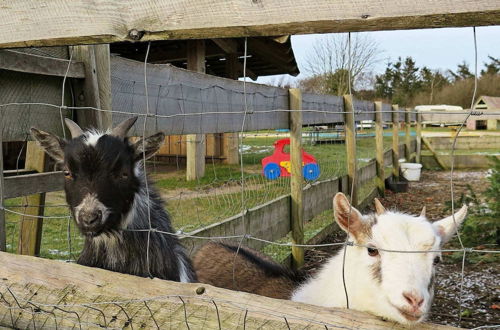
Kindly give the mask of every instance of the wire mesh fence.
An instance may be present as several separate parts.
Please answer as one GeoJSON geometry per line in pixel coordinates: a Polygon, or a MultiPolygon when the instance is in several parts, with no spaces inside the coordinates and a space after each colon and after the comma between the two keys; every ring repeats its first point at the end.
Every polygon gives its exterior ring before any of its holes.
{"type": "MultiPolygon", "coordinates": [[[[219,80],[209,86],[205,77],[197,76],[186,83],[178,83],[188,73],[158,66],[149,65],[146,58],[143,64],[119,59],[112,63],[114,97],[113,110],[69,105],[66,77],[62,81],[60,104],[32,98],[27,102],[6,102],[0,105],[2,120],[2,135],[16,137],[20,134],[26,139],[32,119],[28,120],[24,116],[42,115],[46,112],[55,113],[61,118],[71,112],[111,112],[115,124],[131,116],[140,116],[131,135],[144,137],[157,131],[164,131],[171,135],[201,134],[201,143],[207,143],[205,133],[233,133],[226,138],[239,148],[240,164],[221,164],[215,156],[206,157],[205,176],[189,182],[184,177],[182,152],[177,153],[173,164],[165,165],[155,160],[146,162],[145,170],[155,183],[167,205],[176,232],[163,232],[151,226],[134,230],[173,236],[183,239],[188,248],[192,242],[227,241],[262,248],[279,260],[289,254],[293,245],[309,248],[362,246],[347,240],[326,243],[294,245],[284,234],[290,231],[288,204],[284,203],[284,231],[271,225],[281,216],[270,213],[268,226],[254,228],[244,218],[254,220],[252,211],[263,205],[282,201],[291,191],[289,145],[277,141],[289,139],[289,116],[294,110],[288,109],[288,92],[283,89],[219,80]],[[275,153],[277,169],[267,173],[262,159],[275,153]],[[240,219],[241,229],[222,229],[219,224],[240,219]],[[4,118],[12,118],[11,113],[16,113],[17,126],[4,118]],[[144,68],[123,70],[127,66],[144,68]]],[[[9,314],[2,315],[3,321],[15,327],[132,327],[161,328],[165,326],[195,327],[290,328],[290,322],[307,327],[335,328],[344,326],[311,319],[296,319],[281,312],[283,302],[269,310],[251,310],[249,302],[227,301],[180,295],[171,295],[154,298],[105,301],[89,300],[83,295],[68,305],[59,293],[46,292],[44,302],[35,297],[43,287],[29,289],[31,296],[26,295],[25,289],[3,286],[0,298],[9,314]],[[253,313],[266,315],[265,319],[254,318],[253,313]],[[222,313],[217,306],[223,306],[231,311],[222,313]]],[[[337,191],[353,192],[342,181],[348,172],[347,166],[345,114],[349,112],[341,97],[304,94],[302,140],[304,151],[316,158],[310,163],[319,165],[310,172],[304,172],[304,190],[335,180],[337,191]]],[[[49,192],[43,205],[30,204],[25,197],[4,200],[0,208],[6,215],[7,250],[12,253],[17,250],[20,227],[24,220],[43,219],[41,257],[75,261],[84,242],[72,220],[62,192],[49,192]],[[44,214],[35,214],[26,210],[44,206],[44,214]]],[[[353,105],[357,176],[360,195],[367,198],[375,188],[375,175],[362,176],[364,168],[374,167],[375,147],[373,120],[375,109],[372,102],[356,101],[353,105]]],[[[385,252],[396,253],[458,252],[463,254],[460,293],[464,293],[463,285],[467,253],[499,253],[498,249],[479,249],[465,246],[460,242],[461,248],[432,250],[378,249],[385,252]]],[[[387,127],[383,134],[383,149],[390,154],[393,132],[387,127]]],[[[392,113],[405,114],[384,105],[381,112],[385,122],[390,124],[392,113]]],[[[310,233],[316,233],[326,224],[321,219],[310,228],[310,233]]],[[[190,142],[179,139],[173,144],[178,152],[190,142]]],[[[472,115],[484,115],[472,109],[463,115],[462,124],[472,115]]],[[[309,221],[324,213],[318,210],[307,215],[309,221]]],[[[392,156],[384,165],[386,173],[390,174],[392,156]]],[[[461,303],[456,317],[458,326],[463,315],[461,303]]],[[[452,212],[454,208],[453,184],[451,180],[452,212]]],[[[64,133],[65,128],[59,123],[57,130],[64,133]]],[[[413,128],[409,135],[415,136],[413,128]]],[[[451,152],[453,160],[454,142],[451,152]]]]}

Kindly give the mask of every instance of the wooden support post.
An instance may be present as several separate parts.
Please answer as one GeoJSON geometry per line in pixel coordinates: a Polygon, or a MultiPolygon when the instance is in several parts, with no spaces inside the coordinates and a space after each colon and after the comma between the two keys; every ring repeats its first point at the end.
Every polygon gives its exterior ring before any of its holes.
{"type": "Polygon", "coordinates": [[[399,110],[399,105],[392,105],[392,144],[393,166],[393,176],[395,182],[399,181],[399,110]]]}
{"type": "Polygon", "coordinates": [[[376,184],[378,192],[381,197],[384,197],[385,193],[385,179],[384,156],[383,126],[382,102],[375,102],[375,124],[376,160],[376,169],[377,173],[376,184]]]}
{"type": "MultiPolygon", "coordinates": [[[[101,109],[112,110],[111,76],[110,69],[110,49],[109,44],[94,45],[94,47],[97,75],[98,92],[101,109]]],[[[101,112],[97,115],[100,117],[100,124],[103,129],[111,128],[112,124],[112,112],[101,112]]]]}
{"type": "Polygon", "coordinates": [[[411,150],[411,126],[410,113],[411,109],[407,108],[405,108],[405,156],[406,162],[411,162],[410,158],[412,153],[411,150]]]}
{"type": "MultiPolygon", "coordinates": [[[[303,187],[302,156],[302,111],[290,111],[290,150],[291,172],[291,218],[292,240],[292,244],[304,244],[304,230],[303,187]]],[[[300,89],[289,89],[289,106],[290,110],[302,110],[302,97],[300,89]]],[[[292,247],[292,268],[297,269],[304,265],[304,249],[301,247],[292,247]]]]}
{"type": "MultiPolygon", "coordinates": [[[[1,126],[0,133],[0,251],[6,251],[6,225],[5,212],[3,208],[4,206],[4,197],[5,189],[4,180],[3,157],[3,139],[2,135],[4,130],[1,126]]],[[[0,111],[0,124],[4,123],[3,118],[3,111],[0,111]]]]}
{"type": "Polygon", "coordinates": [[[351,202],[353,206],[357,206],[358,204],[357,170],[356,157],[356,132],[354,112],[353,103],[353,99],[351,95],[344,95],[343,99],[344,101],[344,105],[345,137],[345,142],[347,158],[347,169],[349,185],[349,193],[351,196],[351,202]]]}
{"type": "MultiPolygon", "coordinates": [[[[239,164],[239,133],[223,133],[223,154],[225,158],[224,163],[227,164],[239,164]]],[[[239,76],[238,70],[238,57],[236,53],[231,53],[226,55],[226,74],[227,78],[233,79],[237,80],[239,76]]]]}
{"type": "MultiPolygon", "coordinates": [[[[95,46],[86,45],[84,46],[75,46],[71,48],[73,55],[73,59],[84,63],[85,69],[85,79],[83,80],[74,82],[75,86],[74,87],[76,98],[76,105],[80,107],[93,107],[101,110],[101,104],[99,96],[98,75],[95,52],[95,46]]],[[[81,110],[76,110],[76,118],[79,125],[83,128],[93,127],[96,128],[101,129],[105,128],[102,118],[105,117],[103,112],[86,109],[81,110]]]]}
{"type": "MultiPolygon", "coordinates": [[[[26,255],[39,256],[42,234],[43,219],[36,217],[39,216],[43,216],[44,212],[45,197],[45,193],[44,193],[27,196],[22,202],[28,206],[23,209],[23,213],[34,217],[26,216],[22,216],[20,220],[20,228],[17,252],[20,254],[26,255]]],[[[27,141],[26,158],[26,162],[25,169],[34,170],[40,173],[45,172],[46,160],[46,155],[43,149],[38,145],[36,141],[27,141]]]]}
{"type": "MultiPolygon", "coordinates": [[[[205,136],[202,134],[191,134],[186,136],[186,179],[189,181],[196,180],[204,176],[205,168],[205,136]]],[[[204,40],[187,40],[187,69],[193,71],[205,73],[205,44],[204,40]]]]}
{"type": "Polygon", "coordinates": [[[424,137],[423,136],[422,141],[423,143],[432,154],[439,166],[444,170],[448,169],[447,168],[446,164],[445,164],[434,149],[429,141],[424,137]]]}
{"type": "Polygon", "coordinates": [[[421,162],[421,149],[422,139],[422,116],[420,112],[417,112],[416,117],[416,162],[419,163],[421,162]]]}

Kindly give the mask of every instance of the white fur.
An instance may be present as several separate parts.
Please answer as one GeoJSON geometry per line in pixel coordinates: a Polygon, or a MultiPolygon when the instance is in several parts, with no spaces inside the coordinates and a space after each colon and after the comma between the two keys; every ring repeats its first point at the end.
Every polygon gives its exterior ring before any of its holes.
{"type": "MultiPolygon", "coordinates": [[[[410,310],[422,316],[415,322],[423,321],[429,311],[433,296],[433,287],[429,284],[434,274],[433,259],[440,256],[440,252],[414,253],[398,253],[379,250],[379,255],[374,257],[369,255],[366,247],[352,246],[347,246],[345,261],[345,280],[349,301],[349,307],[354,309],[368,312],[403,323],[412,323],[399,312],[398,307],[407,311],[411,309],[402,292],[408,292],[425,299],[422,305],[418,310],[410,310]],[[382,283],[373,278],[371,266],[377,262],[381,262],[382,283]]],[[[387,212],[376,216],[376,223],[372,227],[372,235],[364,242],[356,242],[369,246],[382,249],[407,251],[436,250],[455,233],[457,227],[465,217],[467,209],[465,206],[455,214],[455,223],[447,218],[432,224],[423,217],[416,217],[396,212],[387,212]]],[[[320,271],[297,289],[292,295],[292,300],[312,304],[329,307],[346,307],[346,301],[342,276],[343,249],[338,254],[330,259],[320,271]]],[[[356,241],[351,232],[349,241],[356,241]]],[[[364,216],[361,220],[367,223],[369,218],[364,216]]]]}
{"type": "Polygon", "coordinates": [[[86,145],[94,147],[97,145],[99,139],[103,136],[112,133],[108,130],[103,132],[95,129],[91,129],[89,130],[84,132],[83,135],[85,137],[84,142],[86,145]]]}
{"type": "Polygon", "coordinates": [[[178,257],[178,265],[180,276],[180,282],[187,283],[191,282],[188,275],[186,270],[185,259],[178,257]]]}
{"type": "Polygon", "coordinates": [[[82,210],[93,210],[97,209],[101,211],[102,215],[101,222],[105,220],[109,216],[110,212],[110,211],[103,203],[99,201],[97,196],[96,194],[88,193],[83,199],[78,206],[75,207],[75,218],[77,223],[80,223],[79,215],[82,210]]]}

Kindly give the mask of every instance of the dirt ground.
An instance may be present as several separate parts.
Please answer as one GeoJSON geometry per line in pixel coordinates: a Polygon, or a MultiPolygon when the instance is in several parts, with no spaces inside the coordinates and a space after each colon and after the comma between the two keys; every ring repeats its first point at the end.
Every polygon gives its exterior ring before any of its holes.
{"type": "MultiPolygon", "coordinates": [[[[429,321],[436,323],[472,328],[482,326],[500,325],[500,267],[499,263],[479,264],[465,264],[463,288],[461,293],[461,263],[457,264],[442,262],[437,268],[435,296],[429,321]],[[460,303],[462,315],[460,323],[458,315],[460,303]]],[[[387,190],[385,198],[380,199],[385,207],[416,215],[420,214],[421,209],[425,204],[427,217],[433,221],[449,215],[450,211],[446,209],[446,202],[450,201],[450,172],[425,171],[419,182],[411,182],[408,192],[395,194],[387,190]]],[[[486,172],[454,172],[455,200],[459,197],[461,193],[467,191],[467,184],[473,186],[476,193],[483,192],[487,187],[486,172]]],[[[306,250],[306,270],[312,274],[317,271],[328,258],[336,252],[336,248],[330,247],[306,250]]],[[[344,233],[337,232],[326,239],[323,243],[338,242],[345,239],[344,233]]],[[[446,260],[446,254],[442,257],[446,260]]],[[[374,211],[371,209],[364,212],[374,211]]]]}

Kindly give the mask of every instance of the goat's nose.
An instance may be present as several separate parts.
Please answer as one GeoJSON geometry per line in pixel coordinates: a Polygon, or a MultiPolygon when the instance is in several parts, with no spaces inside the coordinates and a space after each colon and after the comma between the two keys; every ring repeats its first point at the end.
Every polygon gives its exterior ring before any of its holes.
{"type": "Polygon", "coordinates": [[[423,297],[413,292],[403,292],[403,295],[406,301],[415,309],[417,309],[423,305],[424,299],[423,297]]]}
{"type": "Polygon", "coordinates": [[[81,212],[80,216],[83,223],[88,226],[92,226],[100,222],[102,218],[102,211],[98,210],[94,210],[96,211],[81,212]]]}

